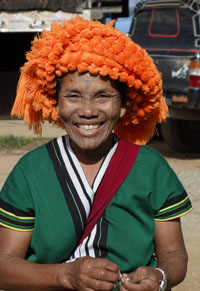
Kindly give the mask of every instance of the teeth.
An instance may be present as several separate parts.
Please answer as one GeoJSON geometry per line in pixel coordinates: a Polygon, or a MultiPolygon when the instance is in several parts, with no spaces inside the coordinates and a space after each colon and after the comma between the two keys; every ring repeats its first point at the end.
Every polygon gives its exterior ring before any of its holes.
{"type": "Polygon", "coordinates": [[[100,125],[94,124],[96,125],[89,125],[83,124],[85,125],[81,124],[83,125],[79,125],[79,128],[85,130],[89,130],[87,131],[91,130],[95,130],[98,129],[100,125]]]}

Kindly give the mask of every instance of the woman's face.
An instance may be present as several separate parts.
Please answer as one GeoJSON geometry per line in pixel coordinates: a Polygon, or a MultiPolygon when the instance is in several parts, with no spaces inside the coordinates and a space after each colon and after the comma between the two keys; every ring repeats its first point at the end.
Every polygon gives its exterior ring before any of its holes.
{"type": "Polygon", "coordinates": [[[69,136],[72,148],[77,151],[97,150],[110,146],[111,140],[112,132],[119,117],[125,114],[126,109],[121,107],[121,100],[120,93],[114,81],[109,78],[103,78],[98,75],[97,76],[93,76],[88,73],[80,74],[77,72],[69,73],[63,77],[61,83],[58,100],[58,107],[57,107],[60,117],[69,136]]]}

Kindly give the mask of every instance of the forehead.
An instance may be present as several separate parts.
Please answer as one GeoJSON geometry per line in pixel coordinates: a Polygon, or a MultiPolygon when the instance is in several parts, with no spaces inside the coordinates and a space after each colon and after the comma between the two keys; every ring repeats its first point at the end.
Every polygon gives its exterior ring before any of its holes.
{"type": "Polygon", "coordinates": [[[90,72],[84,73],[80,73],[76,71],[75,72],[71,72],[67,74],[62,78],[61,83],[61,90],[64,89],[76,89],[80,90],[85,89],[90,90],[88,89],[94,90],[98,90],[102,89],[109,90],[113,90],[118,91],[117,83],[108,77],[102,77],[98,75],[94,76],[89,73],[90,72]]]}

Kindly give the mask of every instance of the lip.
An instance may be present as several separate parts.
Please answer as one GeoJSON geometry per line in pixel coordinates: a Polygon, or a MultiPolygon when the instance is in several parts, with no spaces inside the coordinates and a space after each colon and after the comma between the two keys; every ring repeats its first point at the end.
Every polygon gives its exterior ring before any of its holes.
{"type": "Polygon", "coordinates": [[[95,122],[91,123],[84,123],[80,122],[82,123],[75,123],[74,125],[76,130],[78,134],[82,136],[89,137],[97,135],[103,128],[105,125],[105,123],[103,122],[93,123],[95,122]],[[86,129],[79,127],[82,126],[87,126],[89,127],[93,125],[95,126],[98,125],[98,127],[93,129],[92,128],[90,129],[86,129]]]}

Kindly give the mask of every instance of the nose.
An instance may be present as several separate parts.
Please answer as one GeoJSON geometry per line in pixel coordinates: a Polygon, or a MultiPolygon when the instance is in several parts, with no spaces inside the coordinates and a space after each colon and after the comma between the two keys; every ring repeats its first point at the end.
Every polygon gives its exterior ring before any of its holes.
{"type": "Polygon", "coordinates": [[[82,100],[81,107],[79,109],[79,116],[83,118],[93,118],[98,116],[98,108],[96,106],[94,101],[89,98],[83,98],[82,100]]]}

